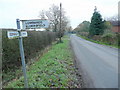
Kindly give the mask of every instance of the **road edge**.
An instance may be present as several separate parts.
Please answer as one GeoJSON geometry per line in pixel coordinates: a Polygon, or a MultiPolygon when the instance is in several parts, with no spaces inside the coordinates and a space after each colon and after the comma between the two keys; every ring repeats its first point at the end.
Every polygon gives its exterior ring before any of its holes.
{"type": "MultiPolygon", "coordinates": [[[[82,88],[95,88],[94,84],[92,83],[94,82],[89,82],[93,80],[90,79],[90,76],[89,78],[87,72],[83,71],[85,70],[83,69],[81,64],[77,57],[76,58],[75,52],[72,45],[71,41],[70,39],[70,43],[69,41],[71,49],[73,56],[75,68],[77,69],[79,75],[81,75],[82,79],[81,77],[82,83],[82,88]]],[[[79,77],[78,76],[78,78],[79,78],[79,77]]]]}
{"type": "Polygon", "coordinates": [[[77,78],[81,85],[81,88],[86,88],[84,81],[82,77],[82,73],[79,67],[78,66],[77,58],[76,57],[73,49],[71,43],[70,39],[69,41],[69,45],[71,49],[72,54],[73,62],[75,69],[75,71],[77,78]]]}

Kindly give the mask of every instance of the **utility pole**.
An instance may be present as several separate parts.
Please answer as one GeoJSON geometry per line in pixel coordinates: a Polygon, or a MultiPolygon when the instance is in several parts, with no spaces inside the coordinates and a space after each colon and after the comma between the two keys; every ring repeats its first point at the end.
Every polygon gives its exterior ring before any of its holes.
{"type": "Polygon", "coordinates": [[[57,26],[58,22],[55,15],[54,14],[55,19],[55,23],[54,32],[58,31],[57,30],[57,26]]]}
{"type": "Polygon", "coordinates": [[[59,37],[60,41],[58,42],[62,42],[61,37],[61,18],[62,14],[61,16],[62,12],[61,11],[62,5],[60,2],[60,29],[59,33],[60,35],[60,39],[59,37]]]}

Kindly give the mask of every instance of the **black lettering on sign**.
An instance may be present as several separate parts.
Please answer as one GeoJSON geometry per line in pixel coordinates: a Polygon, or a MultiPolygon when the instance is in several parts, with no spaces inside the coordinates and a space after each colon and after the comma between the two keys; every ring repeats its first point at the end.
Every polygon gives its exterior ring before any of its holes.
{"type": "Polygon", "coordinates": [[[10,36],[17,35],[17,33],[10,33],[10,36]]]}

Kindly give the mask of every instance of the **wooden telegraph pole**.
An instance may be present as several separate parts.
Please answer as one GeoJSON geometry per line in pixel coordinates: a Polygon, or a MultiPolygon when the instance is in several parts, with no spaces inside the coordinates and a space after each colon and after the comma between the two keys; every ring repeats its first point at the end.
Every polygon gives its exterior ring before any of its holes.
{"type": "Polygon", "coordinates": [[[59,42],[62,42],[61,37],[61,17],[62,11],[61,13],[62,4],[60,2],[60,29],[59,33],[60,35],[59,40],[60,38],[59,42]]]}

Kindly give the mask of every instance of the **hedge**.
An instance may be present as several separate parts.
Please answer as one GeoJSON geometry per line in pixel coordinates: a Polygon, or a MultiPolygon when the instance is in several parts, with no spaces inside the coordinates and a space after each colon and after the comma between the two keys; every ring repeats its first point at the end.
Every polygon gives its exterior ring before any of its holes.
{"type": "Polygon", "coordinates": [[[92,37],[89,36],[89,33],[85,32],[79,32],[78,34],[85,37],[90,39],[96,41],[103,43],[107,45],[112,45],[110,46],[119,47],[120,49],[120,33],[108,33],[101,35],[95,35],[92,37]]]}
{"type": "MultiPolygon", "coordinates": [[[[27,31],[28,33],[28,37],[24,37],[23,39],[23,43],[24,47],[25,57],[26,63],[28,63],[30,59],[36,57],[36,54],[41,51],[47,46],[51,44],[56,38],[56,34],[55,32],[45,31],[27,31]]],[[[17,38],[15,39],[8,39],[7,35],[7,31],[12,31],[10,30],[2,30],[2,69],[3,73],[9,73],[7,72],[11,71],[15,72],[17,68],[18,69],[20,66],[21,68],[21,61],[19,47],[19,42],[17,38]]],[[[4,80],[4,75],[3,78],[4,80]]]]}

